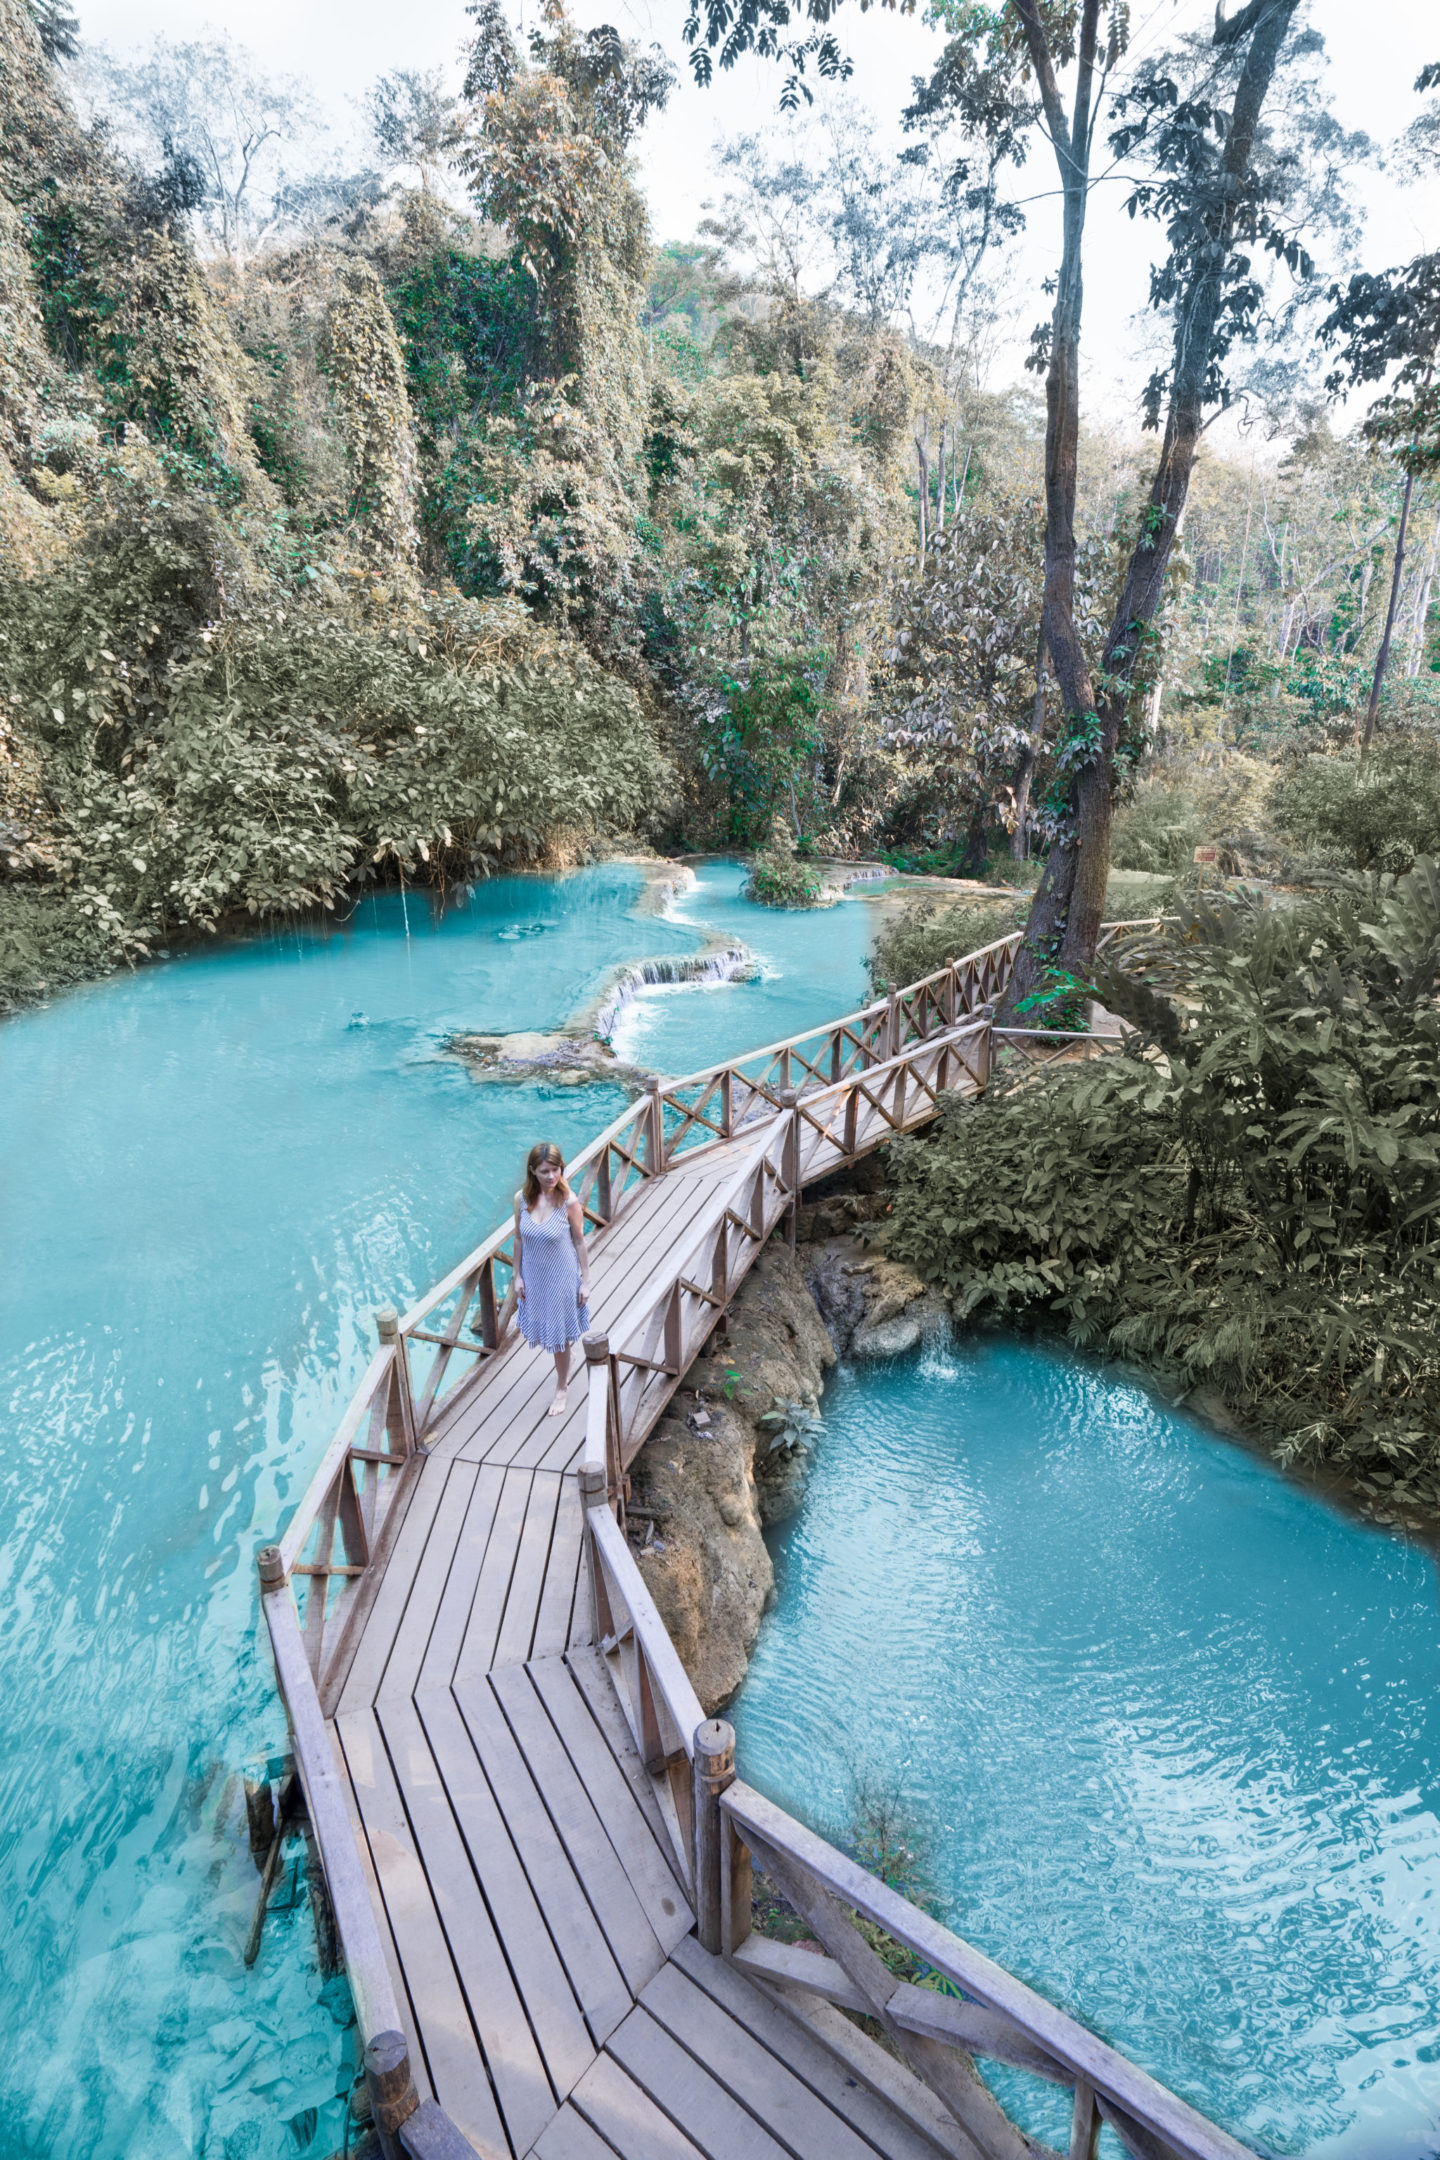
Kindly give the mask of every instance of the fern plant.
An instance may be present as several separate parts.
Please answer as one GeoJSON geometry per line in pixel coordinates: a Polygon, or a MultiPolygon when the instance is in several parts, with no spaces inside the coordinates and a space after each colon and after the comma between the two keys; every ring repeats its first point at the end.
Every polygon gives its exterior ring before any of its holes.
{"type": "Polygon", "coordinates": [[[1111,949],[1092,987],[1132,1027],[1126,1056],[997,1085],[988,1102],[954,1107],[934,1145],[900,1148],[890,1252],[945,1289],[961,1316],[1050,1319],[1078,1343],[1145,1360],[1187,1387],[1214,1381],[1293,1457],[1347,1461],[1389,1496],[1430,1489],[1440,1460],[1440,864],[1424,859],[1404,878],[1355,879],[1291,907],[1198,897],[1183,906],[1180,937],[1164,947],[1142,934],[1111,949]]]}

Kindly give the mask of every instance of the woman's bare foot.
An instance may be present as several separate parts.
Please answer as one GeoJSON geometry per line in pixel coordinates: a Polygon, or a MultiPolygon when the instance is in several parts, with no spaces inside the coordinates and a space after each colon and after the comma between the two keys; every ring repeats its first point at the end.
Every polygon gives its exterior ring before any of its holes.
{"type": "Polygon", "coordinates": [[[546,1414],[552,1417],[563,1415],[567,1407],[567,1399],[566,1390],[562,1388],[558,1390],[546,1414]]]}

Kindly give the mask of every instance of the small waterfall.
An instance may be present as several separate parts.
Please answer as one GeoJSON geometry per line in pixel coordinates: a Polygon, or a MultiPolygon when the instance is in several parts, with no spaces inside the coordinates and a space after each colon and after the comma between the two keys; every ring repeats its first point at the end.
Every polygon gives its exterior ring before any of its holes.
{"type": "Polygon", "coordinates": [[[725,982],[745,979],[755,970],[754,958],[745,946],[737,945],[699,956],[650,958],[627,967],[606,994],[594,1021],[594,1034],[602,1040],[609,1040],[623,1012],[646,986],[702,981],[725,982]]]}

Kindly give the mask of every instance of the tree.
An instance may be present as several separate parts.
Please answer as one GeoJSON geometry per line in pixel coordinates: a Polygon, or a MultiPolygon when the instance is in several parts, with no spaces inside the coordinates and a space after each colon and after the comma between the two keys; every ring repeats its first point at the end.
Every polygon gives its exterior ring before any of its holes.
{"type": "MultiPolygon", "coordinates": [[[[1440,469],[1440,385],[1435,381],[1440,358],[1440,251],[1420,255],[1402,268],[1353,277],[1346,288],[1332,287],[1333,310],[1322,326],[1322,337],[1343,341],[1342,364],[1329,379],[1332,390],[1382,380],[1394,370],[1388,389],[1374,404],[1363,427],[1368,439],[1394,453],[1404,476],[1386,621],[1375,665],[1360,746],[1362,756],[1370,746],[1387,667],[1400,595],[1410,510],[1417,476],[1440,469]]],[[[1413,152],[1434,154],[1440,139],[1439,100],[1409,132],[1413,152]]],[[[1414,87],[1422,92],[1440,87],[1439,64],[1424,68],[1414,87]]]]}
{"type": "MultiPolygon", "coordinates": [[[[998,9],[956,5],[946,63],[956,77],[983,64],[1003,86],[1034,83],[1042,127],[1055,157],[1062,201],[1062,246],[1051,319],[1035,336],[1034,364],[1047,376],[1044,634],[1063,713],[1060,765],[1069,789],[1069,813],[1052,846],[1013,980],[1013,998],[1029,995],[1048,967],[1084,971],[1093,956],[1104,900],[1118,753],[1129,707],[1154,648],[1156,618],[1207,408],[1225,400],[1224,358],[1236,339],[1254,333],[1263,293],[1250,250],[1269,246],[1302,272],[1309,265],[1283,214],[1290,176],[1260,131],[1261,112],[1292,30],[1299,0],[1251,0],[1227,21],[1221,0],[1212,39],[1139,77],[1115,147],[1149,164],[1131,206],[1165,223],[1170,252],[1152,278],[1152,301],[1173,318],[1172,365],[1151,389],[1150,418],[1168,401],[1161,453],[1098,677],[1092,674],[1075,621],[1077,466],[1084,241],[1096,133],[1110,77],[1125,53],[1130,12],[1121,0],[1008,0],[998,9]]],[[[726,66],[750,48],[782,59],[790,69],[783,95],[795,101],[811,62],[822,76],[841,74],[847,65],[832,31],[821,28],[784,40],[792,16],[786,0],[694,0],[686,29],[698,78],[708,79],[714,51],[726,66]]],[[[805,0],[804,21],[828,24],[834,0],[805,0]]]]}
{"type": "Polygon", "coordinates": [[[649,400],[641,317],[651,262],[649,223],[628,163],[629,146],[650,112],[664,105],[673,75],[663,55],[628,44],[608,25],[582,34],[555,0],[523,61],[497,0],[480,0],[472,10],[478,25],[464,88],[479,120],[463,160],[479,211],[511,237],[518,267],[534,285],[536,322],[543,329],[543,377],[526,383],[514,409],[488,425],[480,498],[470,511],[474,539],[495,560],[499,583],[561,608],[587,610],[597,631],[603,595],[611,634],[621,637],[624,589],[634,551],[640,460],[649,400]]]}
{"type": "Polygon", "coordinates": [[[392,165],[417,168],[423,192],[437,194],[441,175],[453,164],[465,137],[459,103],[444,92],[441,72],[437,69],[424,73],[406,69],[380,77],[364,101],[376,147],[392,165]]]}
{"type": "Polygon", "coordinates": [[[173,168],[181,160],[202,176],[204,192],[195,209],[241,283],[250,260],[286,219],[286,177],[280,151],[313,131],[316,105],[307,86],[292,78],[272,78],[259,71],[251,56],[227,37],[169,45],[157,38],[147,59],[130,66],[101,50],[90,58],[97,100],[117,118],[147,164],[173,168]]]}
{"type": "Polygon", "coordinates": [[[80,49],[80,24],[75,14],[59,0],[29,0],[30,12],[36,25],[43,54],[50,61],[74,60],[80,49]]]}

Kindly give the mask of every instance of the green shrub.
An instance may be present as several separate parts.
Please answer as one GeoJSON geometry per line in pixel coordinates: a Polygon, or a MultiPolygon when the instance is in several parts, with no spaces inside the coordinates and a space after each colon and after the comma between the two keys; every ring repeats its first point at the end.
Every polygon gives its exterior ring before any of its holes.
{"type": "MultiPolygon", "coordinates": [[[[266,916],[325,905],[358,877],[469,878],[504,860],[532,860],[555,827],[629,829],[645,814],[660,768],[653,731],[632,690],[566,638],[539,628],[517,604],[416,596],[363,577],[318,583],[310,598],[261,589],[221,513],[192,499],[119,487],[112,509],[68,560],[42,578],[0,580],[0,697],[39,750],[61,881],[78,913],[112,956],[141,950],[180,929],[210,929],[228,915],[266,916]]],[[[19,986],[29,964],[16,960],[9,979],[19,986]]]]}
{"type": "Polygon", "coordinates": [[[757,853],[752,860],[751,872],[745,888],[747,897],[763,904],[780,907],[811,907],[818,903],[824,879],[816,865],[783,848],[772,847],[757,853]]]}
{"type": "Polygon", "coordinates": [[[68,896],[57,887],[26,884],[0,884],[0,1014],[106,972],[114,960],[113,945],[106,935],[71,905],[68,896]]]}
{"type": "Polygon", "coordinates": [[[998,1084],[985,1102],[953,1108],[935,1142],[900,1147],[890,1250],[947,1292],[960,1316],[1058,1323],[1076,1343],[1143,1360],[1188,1386],[1213,1381],[1298,1458],[1342,1460],[1403,1501],[1440,1469],[1440,1135],[1440,864],[1423,860],[1406,879],[1352,885],[1284,909],[1189,902],[1174,982],[1146,981],[1115,967],[1097,977],[1096,992],[1139,1030],[1131,1054],[998,1084]]]}
{"type": "Polygon", "coordinates": [[[1112,833],[1112,862],[1113,868],[1173,877],[1183,874],[1193,863],[1195,848],[1212,838],[1194,791],[1178,783],[1157,782],[1144,786],[1116,810],[1112,833]]]}
{"type": "Polygon", "coordinates": [[[1011,901],[964,900],[942,903],[928,897],[909,902],[899,914],[885,917],[867,963],[874,986],[906,986],[936,972],[949,961],[989,945],[1022,925],[1028,910],[1028,898],[1011,901]]]}
{"type": "Polygon", "coordinates": [[[1325,863],[1360,871],[1378,870],[1401,873],[1409,869],[1419,855],[1440,849],[1440,733],[1381,735],[1362,762],[1353,748],[1324,753],[1308,753],[1292,760],[1275,781],[1268,808],[1276,828],[1299,850],[1325,863]]]}
{"type": "Polygon", "coordinates": [[[1105,904],[1105,919],[1109,921],[1141,920],[1172,911],[1176,897],[1176,883],[1174,877],[1167,875],[1154,875],[1122,869],[1112,869],[1107,885],[1105,904]]]}

